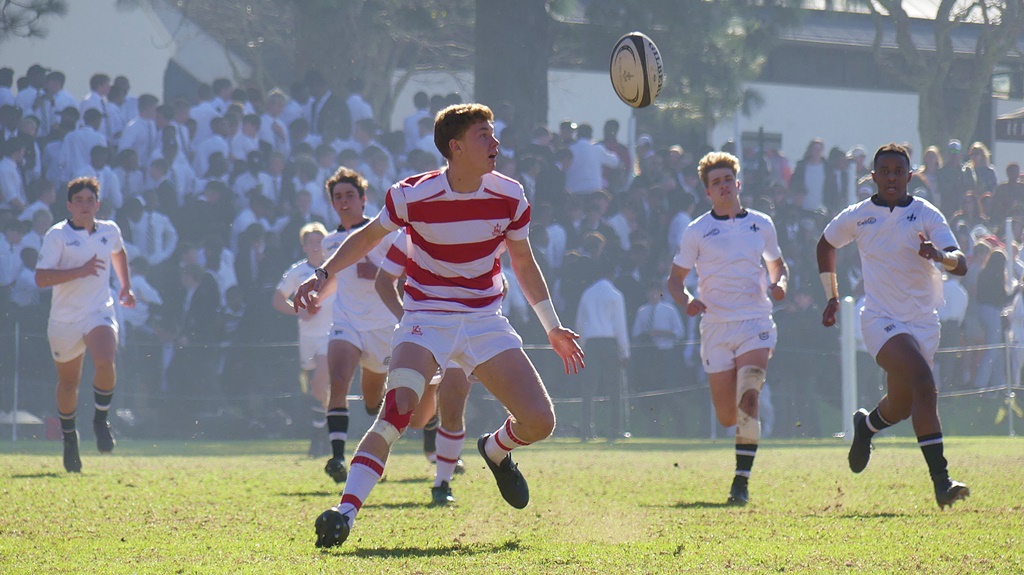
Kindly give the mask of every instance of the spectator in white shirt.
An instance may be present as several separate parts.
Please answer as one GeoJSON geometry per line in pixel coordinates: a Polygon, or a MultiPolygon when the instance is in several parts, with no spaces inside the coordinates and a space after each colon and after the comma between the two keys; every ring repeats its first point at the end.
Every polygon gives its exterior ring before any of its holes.
{"type": "Polygon", "coordinates": [[[360,93],[364,88],[364,83],[362,78],[354,77],[348,80],[347,87],[350,92],[346,102],[351,118],[351,125],[355,126],[359,120],[367,119],[374,120],[374,115],[372,107],[360,93]]]}
{"type": "Polygon", "coordinates": [[[591,125],[583,123],[577,127],[577,140],[569,146],[573,159],[566,173],[566,190],[572,194],[588,194],[603,188],[603,167],[615,168],[619,166],[618,156],[592,141],[593,132],[591,125]]]}
{"type": "Polygon", "coordinates": [[[406,154],[416,147],[416,143],[421,139],[421,132],[419,126],[419,121],[424,118],[430,118],[429,107],[429,98],[426,92],[420,91],[414,94],[413,101],[416,110],[403,120],[403,132],[405,139],[405,150],[406,154]]]}
{"type": "Polygon", "coordinates": [[[673,367],[677,362],[674,346],[684,339],[684,331],[681,315],[677,308],[664,299],[661,282],[648,286],[647,295],[647,303],[638,309],[631,332],[638,359],[634,364],[637,368],[634,382],[638,389],[650,390],[670,386],[671,382],[680,380],[678,376],[672,378],[673,367]]]}
{"type": "Polygon", "coordinates": [[[684,231],[692,220],[692,214],[695,203],[695,199],[689,192],[681,191],[676,201],[679,209],[671,221],[668,232],[668,245],[669,253],[673,253],[678,250],[684,231]]]}
{"type": "Polygon", "coordinates": [[[90,108],[83,113],[84,126],[68,134],[62,142],[61,162],[66,171],[65,176],[72,179],[79,177],[89,170],[91,163],[90,153],[93,147],[98,146],[107,147],[107,139],[100,131],[102,115],[98,109],[90,108]]]}
{"type": "Polygon", "coordinates": [[[196,122],[196,128],[193,143],[193,149],[195,149],[203,142],[214,133],[212,127],[213,118],[220,117],[213,105],[213,92],[210,85],[203,83],[198,86],[197,91],[198,104],[192,107],[188,116],[196,122]]]}
{"type": "Polygon", "coordinates": [[[21,265],[20,254],[24,234],[23,230],[24,222],[9,220],[3,230],[3,234],[0,238],[0,287],[10,286],[16,279],[21,265]]]}
{"type": "Polygon", "coordinates": [[[240,210],[248,207],[248,200],[250,193],[257,193],[272,200],[276,205],[279,199],[275,193],[274,182],[270,175],[262,170],[262,159],[260,151],[250,151],[245,164],[246,168],[244,172],[240,173],[235,180],[233,187],[236,200],[236,209],[240,210]]]}
{"type": "Polygon", "coordinates": [[[34,214],[39,211],[46,211],[52,213],[53,205],[56,200],[56,185],[50,180],[43,178],[36,181],[26,187],[26,193],[33,202],[24,208],[18,218],[21,221],[29,222],[33,221],[34,214]]]}
{"type": "Polygon", "coordinates": [[[283,121],[285,106],[288,100],[287,96],[279,90],[273,90],[268,96],[266,102],[266,113],[261,117],[259,139],[267,144],[272,151],[280,152],[286,156],[290,155],[290,145],[287,124],[283,121]]]}
{"type": "Polygon", "coordinates": [[[244,164],[247,160],[249,153],[260,149],[259,142],[259,138],[261,121],[259,116],[255,114],[247,114],[242,118],[241,129],[231,140],[230,153],[230,159],[235,163],[239,163],[244,164]]]}
{"type": "Polygon", "coordinates": [[[41,250],[43,237],[53,224],[53,216],[49,210],[39,210],[35,212],[31,221],[31,228],[24,236],[21,241],[21,248],[27,247],[35,249],[37,252],[41,250]]]}
{"type": "MultiPolygon", "coordinates": [[[[224,118],[216,117],[211,122],[212,134],[196,146],[193,167],[196,173],[206,177],[207,171],[209,167],[209,159],[212,154],[219,152],[226,161],[230,156],[230,146],[226,138],[227,130],[227,122],[224,118]]],[[[230,162],[227,169],[230,173],[230,162]]]]}
{"type": "Polygon", "coordinates": [[[121,107],[124,101],[124,94],[123,89],[112,86],[107,97],[107,107],[106,117],[107,127],[109,134],[109,145],[116,146],[129,119],[125,117],[121,107]]]}
{"type": "Polygon", "coordinates": [[[124,100],[121,106],[124,117],[126,122],[135,118],[138,114],[138,97],[131,95],[130,82],[126,76],[120,75],[113,79],[113,86],[123,90],[124,96],[124,100]]]}
{"type": "Polygon", "coordinates": [[[110,153],[108,148],[101,146],[94,146],[90,153],[90,167],[84,170],[82,176],[95,177],[100,184],[100,188],[103,192],[103,207],[109,209],[112,217],[123,204],[123,199],[122,187],[116,173],[108,164],[110,153]]]}
{"type": "Polygon", "coordinates": [[[630,359],[630,348],[624,297],[611,281],[615,266],[611,258],[603,257],[598,260],[599,279],[584,291],[580,299],[576,316],[576,326],[579,331],[581,347],[590,359],[585,382],[582,386],[583,403],[579,430],[581,439],[586,440],[595,438],[593,397],[597,391],[606,392],[610,397],[608,414],[600,419],[607,422],[604,431],[608,439],[613,441],[624,431],[622,427],[622,396],[625,391],[624,368],[630,359]]]}
{"type": "Polygon", "coordinates": [[[131,242],[138,250],[139,256],[147,261],[152,268],[167,262],[178,246],[178,234],[170,219],[161,212],[144,207],[137,198],[135,202],[126,202],[125,208],[131,234],[131,242]]]}
{"type": "Polygon", "coordinates": [[[0,209],[12,210],[17,214],[21,212],[28,203],[25,193],[25,185],[20,169],[24,161],[27,139],[21,136],[16,136],[2,143],[3,158],[0,162],[0,209]]]}
{"type": "Polygon", "coordinates": [[[50,103],[48,107],[48,116],[46,119],[46,127],[50,129],[60,123],[60,114],[65,108],[72,107],[78,110],[79,102],[70,92],[65,89],[65,84],[66,78],[64,73],[59,71],[51,71],[46,78],[46,90],[50,103]]]}
{"type": "Polygon", "coordinates": [[[227,112],[232,100],[232,95],[234,91],[230,80],[223,78],[216,78],[212,85],[214,96],[211,104],[217,115],[224,116],[227,112]]]}
{"type": "Polygon", "coordinates": [[[118,142],[118,151],[121,152],[127,149],[131,149],[135,151],[138,161],[147,168],[160,144],[160,139],[158,129],[155,120],[158,103],[157,97],[151,94],[142,94],[138,100],[138,116],[133,119],[126,125],[118,142]]]}
{"type": "Polygon", "coordinates": [[[79,109],[84,121],[86,115],[86,111],[93,109],[98,110],[101,114],[101,121],[100,125],[97,129],[109,142],[111,134],[107,120],[107,96],[111,87],[111,81],[109,76],[105,74],[94,74],[90,79],[90,93],[81,101],[79,109]]]}
{"type": "Polygon", "coordinates": [[[26,310],[36,307],[40,302],[41,289],[37,285],[35,279],[35,269],[38,259],[39,249],[32,247],[22,247],[19,256],[21,264],[11,288],[9,298],[13,304],[22,310],[26,310]]]}
{"type": "Polygon", "coordinates": [[[8,67],[2,67],[0,70],[0,106],[10,105],[12,106],[16,105],[16,99],[12,90],[14,82],[14,72],[12,68],[8,67]]]}

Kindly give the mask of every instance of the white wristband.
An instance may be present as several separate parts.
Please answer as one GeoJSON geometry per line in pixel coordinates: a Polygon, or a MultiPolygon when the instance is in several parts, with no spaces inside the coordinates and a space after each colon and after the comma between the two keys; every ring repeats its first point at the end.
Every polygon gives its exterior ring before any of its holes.
{"type": "Polygon", "coordinates": [[[533,305],[532,307],[543,327],[546,333],[561,326],[558,316],[550,299],[546,299],[533,305]]]}
{"type": "Polygon", "coordinates": [[[941,263],[944,269],[951,271],[955,270],[959,262],[959,258],[955,256],[950,252],[942,252],[942,258],[941,263]]]}
{"type": "Polygon", "coordinates": [[[837,274],[834,272],[821,272],[819,275],[825,292],[827,300],[834,299],[832,298],[839,299],[838,289],[837,274]]]}

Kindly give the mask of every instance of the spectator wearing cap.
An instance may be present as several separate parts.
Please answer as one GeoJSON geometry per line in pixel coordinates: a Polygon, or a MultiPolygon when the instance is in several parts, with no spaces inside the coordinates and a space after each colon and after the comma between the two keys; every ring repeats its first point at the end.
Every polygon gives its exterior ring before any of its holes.
{"type": "Polygon", "coordinates": [[[860,145],[856,145],[848,151],[846,155],[847,159],[855,165],[856,177],[858,180],[863,177],[871,173],[871,169],[867,164],[867,155],[864,146],[860,145]]]}
{"type": "Polygon", "coordinates": [[[964,170],[961,142],[957,139],[950,139],[946,145],[944,162],[937,174],[937,187],[941,205],[948,218],[955,211],[960,209],[964,194],[973,188],[973,176],[964,170]]]}

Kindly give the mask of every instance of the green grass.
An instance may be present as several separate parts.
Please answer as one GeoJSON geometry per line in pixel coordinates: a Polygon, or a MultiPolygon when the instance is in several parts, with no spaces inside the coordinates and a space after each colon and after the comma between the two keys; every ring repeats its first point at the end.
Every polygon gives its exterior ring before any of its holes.
{"type": "Polygon", "coordinates": [[[0,444],[0,573],[7,574],[408,573],[596,573],[917,573],[1024,573],[1023,441],[1019,438],[953,438],[946,443],[953,476],[971,485],[972,497],[942,512],[936,506],[922,456],[913,441],[901,438],[880,439],[869,469],[857,477],[846,469],[846,444],[838,441],[765,441],[760,450],[751,484],[752,503],[744,509],[723,506],[734,466],[730,442],[631,439],[612,445],[553,439],[516,453],[531,486],[532,501],[526,510],[516,511],[503,502],[470,440],[466,447],[467,473],[454,481],[455,507],[429,508],[432,471],[412,441],[401,441],[381,482],[364,508],[347,543],[327,552],[314,548],[313,521],[321,511],[337,502],[340,491],[321,470],[323,461],[303,458],[304,445],[297,441],[237,443],[121,441],[114,456],[97,456],[90,442],[83,441],[83,474],[63,473],[59,442],[31,441],[0,444]]]}

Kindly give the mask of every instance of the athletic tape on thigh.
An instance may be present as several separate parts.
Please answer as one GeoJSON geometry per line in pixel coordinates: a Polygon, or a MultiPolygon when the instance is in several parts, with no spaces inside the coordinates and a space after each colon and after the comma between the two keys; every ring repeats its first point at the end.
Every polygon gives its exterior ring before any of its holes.
{"type": "Polygon", "coordinates": [[[416,393],[417,397],[422,397],[426,383],[426,379],[418,372],[409,368],[396,368],[389,372],[387,378],[387,389],[390,391],[401,387],[405,387],[411,389],[416,393]]]}

